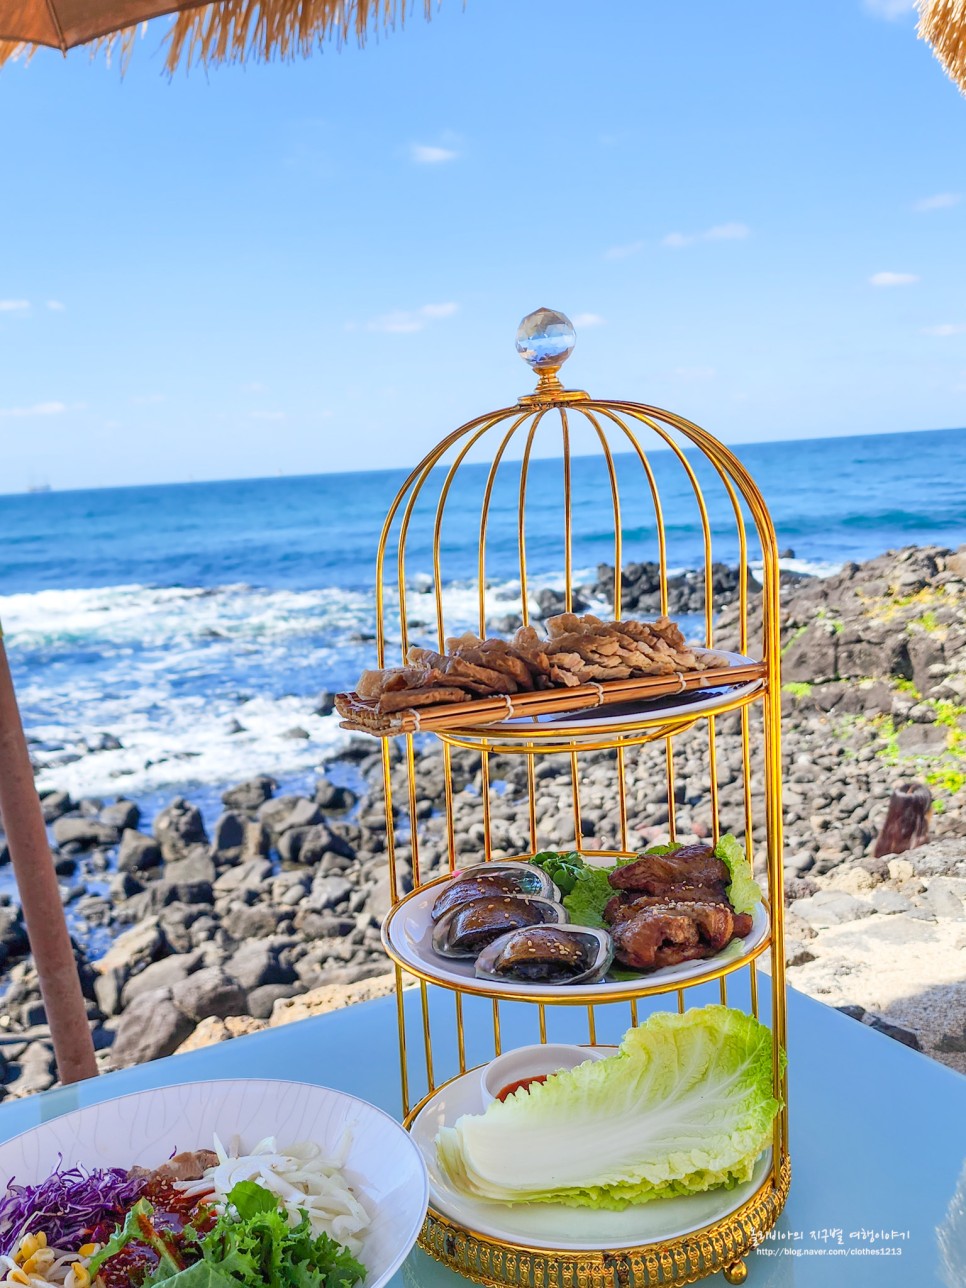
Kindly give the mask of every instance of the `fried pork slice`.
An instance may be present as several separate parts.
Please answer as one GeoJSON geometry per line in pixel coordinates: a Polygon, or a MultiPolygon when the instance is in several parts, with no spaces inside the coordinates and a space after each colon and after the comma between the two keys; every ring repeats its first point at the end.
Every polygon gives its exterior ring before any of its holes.
{"type": "Polygon", "coordinates": [[[433,686],[426,688],[403,690],[385,693],[379,698],[376,708],[378,713],[384,714],[416,707],[471,701],[471,695],[461,688],[453,686],[433,686]]]}
{"type": "Polygon", "coordinates": [[[533,626],[529,625],[518,629],[511,642],[511,647],[516,654],[522,658],[537,683],[542,680],[549,680],[550,670],[550,661],[545,649],[544,645],[533,626]]]}
{"type": "Polygon", "coordinates": [[[492,669],[513,678],[519,690],[529,691],[533,689],[533,679],[527,664],[503,640],[493,639],[481,641],[477,636],[470,633],[460,637],[446,639],[447,653],[476,666],[492,669]]]}
{"type": "Polygon", "coordinates": [[[725,903],[678,902],[672,899],[657,901],[648,899],[644,907],[634,904],[621,906],[617,920],[611,931],[617,958],[631,967],[647,970],[711,956],[726,946],[734,936],[735,920],[731,908],[725,903]]]}
{"type": "Polygon", "coordinates": [[[714,855],[712,846],[700,844],[684,847],[667,855],[644,855],[632,863],[617,868],[607,877],[613,889],[638,892],[643,895],[661,895],[674,897],[678,886],[704,887],[717,893],[720,898],[726,897],[726,888],[730,881],[730,872],[725,863],[714,855]]]}
{"type": "Polygon", "coordinates": [[[508,675],[489,667],[477,666],[458,657],[446,656],[424,648],[411,647],[406,658],[412,665],[424,665],[440,671],[445,675],[445,682],[484,696],[517,692],[516,682],[508,675]]]}
{"type": "Polygon", "coordinates": [[[432,674],[430,668],[425,666],[407,666],[376,670],[367,670],[362,673],[356,687],[356,693],[360,698],[371,699],[379,697],[384,693],[405,689],[422,688],[434,682],[439,677],[432,674]]]}

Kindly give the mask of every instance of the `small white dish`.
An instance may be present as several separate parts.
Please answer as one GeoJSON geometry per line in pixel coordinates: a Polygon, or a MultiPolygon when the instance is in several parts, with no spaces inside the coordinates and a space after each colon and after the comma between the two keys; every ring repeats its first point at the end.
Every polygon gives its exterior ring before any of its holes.
{"type": "MultiPolygon", "coordinates": [[[[556,1203],[499,1203],[479,1199],[455,1189],[439,1165],[435,1140],[441,1128],[454,1125],[462,1115],[484,1112],[480,1071],[476,1068],[437,1089],[417,1115],[409,1130],[423,1155],[430,1175],[431,1207],[445,1217],[485,1237],[524,1246],[572,1251],[609,1251],[668,1241],[720,1222],[750,1200],[766,1179],[772,1154],[769,1148],[756,1163],[752,1179],[730,1190],[720,1187],[701,1193],[632,1205],[622,1210],[576,1208],[556,1203]]],[[[597,1048],[600,1057],[614,1054],[613,1048],[597,1048]]]]}
{"type": "Polygon", "coordinates": [[[585,1062],[601,1060],[608,1052],[599,1049],[569,1044],[536,1044],[519,1048],[503,1053],[481,1069],[481,1090],[484,1107],[497,1099],[502,1090],[512,1084],[528,1078],[544,1077],[560,1071],[572,1069],[585,1062]]]}

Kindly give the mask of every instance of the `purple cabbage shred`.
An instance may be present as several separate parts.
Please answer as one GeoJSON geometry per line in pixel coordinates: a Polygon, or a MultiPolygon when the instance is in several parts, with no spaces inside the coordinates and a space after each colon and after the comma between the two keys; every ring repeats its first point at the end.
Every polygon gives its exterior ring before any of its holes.
{"type": "Polygon", "coordinates": [[[129,1177],[127,1171],[116,1168],[90,1170],[79,1166],[63,1171],[58,1163],[57,1169],[40,1185],[17,1185],[12,1180],[0,1202],[0,1253],[12,1255],[24,1234],[44,1231],[50,1246],[74,1250],[84,1242],[89,1231],[102,1222],[116,1223],[138,1199],[146,1184],[145,1177],[129,1177]]]}

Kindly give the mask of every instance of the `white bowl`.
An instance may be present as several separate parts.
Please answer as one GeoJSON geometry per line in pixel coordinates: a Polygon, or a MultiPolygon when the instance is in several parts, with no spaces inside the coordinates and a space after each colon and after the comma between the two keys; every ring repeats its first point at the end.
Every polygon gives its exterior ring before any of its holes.
{"type": "Polygon", "coordinates": [[[239,1079],[181,1084],[127,1095],[57,1117],[0,1145],[0,1193],[14,1177],[18,1184],[37,1184],[52,1172],[62,1155],[64,1166],[121,1167],[160,1165],[176,1150],[210,1147],[215,1133],[228,1148],[233,1137],[240,1136],[242,1148],[250,1148],[269,1135],[277,1137],[280,1146],[309,1140],[334,1151],[348,1128],[351,1140],[344,1171],[371,1219],[359,1258],[369,1272],[362,1288],[382,1288],[399,1267],[416,1241],[427,1211],[429,1196],[426,1167],[408,1132],[380,1109],[349,1095],[312,1084],[262,1079],[239,1079]]]}
{"type": "Polygon", "coordinates": [[[481,1084],[484,1107],[495,1100],[502,1089],[512,1083],[530,1077],[553,1074],[562,1070],[569,1070],[587,1061],[596,1061],[611,1053],[571,1044],[537,1044],[514,1049],[497,1057],[481,1070],[481,1084]]]}

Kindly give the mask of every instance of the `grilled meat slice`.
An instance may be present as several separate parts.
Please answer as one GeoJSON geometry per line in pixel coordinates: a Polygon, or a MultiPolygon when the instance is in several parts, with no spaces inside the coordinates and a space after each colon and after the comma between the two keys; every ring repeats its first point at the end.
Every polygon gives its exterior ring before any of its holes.
{"type": "Polygon", "coordinates": [[[718,901],[703,902],[645,897],[634,902],[619,904],[615,909],[611,900],[605,914],[611,921],[616,958],[627,965],[642,970],[655,969],[688,960],[709,957],[727,945],[736,933],[736,918],[729,905],[718,901]]]}
{"type": "Polygon", "coordinates": [[[635,915],[623,917],[611,931],[617,960],[630,967],[643,970],[650,970],[682,961],[707,955],[708,951],[701,943],[696,923],[690,915],[669,907],[663,910],[653,909],[641,910],[635,915]]]}
{"type": "Polygon", "coordinates": [[[680,887],[703,888],[717,893],[720,898],[726,898],[726,887],[731,879],[726,863],[715,857],[712,846],[699,844],[686,847],[667,855],[645,855],[632,863],[618,868],[607,878],[615,890],[636,892],[645,895],[676,897],[680,887]]]}

